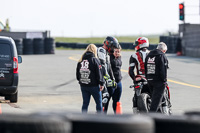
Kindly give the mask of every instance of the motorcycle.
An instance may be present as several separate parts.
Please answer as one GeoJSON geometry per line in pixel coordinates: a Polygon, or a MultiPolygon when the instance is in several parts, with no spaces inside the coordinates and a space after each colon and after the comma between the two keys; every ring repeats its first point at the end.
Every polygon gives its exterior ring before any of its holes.
{"type": "Polygon", "coordinates": [[[171,105],[172,107],[170,100],[170,93],[168,84],[167,83],[164,91],[163,100],[162,100],[158,110],[158,112],[169,115],[173,114],[172,113],[171,105]]]}
{"type": "Polygon", "coordinates": [[[144,88],[146,88],[145,90],[143,89],[145,85],[146,87],[147,86],[147,82],[146,78],[140,75],[137,75],[135,78],[134,85],[131,85],[130,88],[133,88],[134,95],[132,99],[133,105],[133,113],[146,112],[148,112],[150,108],[151,100],[150,96],[150,92],[147,87],[144,88]]]}
{"type": "MultiPolygon", "coordinates": [[[[138,75],[135,77],[135,81],[134,85],[131,85],[130,88],[135,88],[133,89],[134,95],[132,100],[133,104],[133,113],[145,113],[149,112],[151,104],[151,98],[150,91],[147,85],[147,81],[146,78],[140,75],[138,75]]],[[[166,83],[166,87],[164,93],[164,99],[166,99],[162,101],[159,107],[158,112],[160,112],[164,114],[172,114],[171,107],[170,98],[170,94],[168,85],[166,83]],[[165,104],[165,108],[167,107],[167,109],[162,109],[165,104]],[[166,111],[167,110],[167,113],[166,111]]]]}

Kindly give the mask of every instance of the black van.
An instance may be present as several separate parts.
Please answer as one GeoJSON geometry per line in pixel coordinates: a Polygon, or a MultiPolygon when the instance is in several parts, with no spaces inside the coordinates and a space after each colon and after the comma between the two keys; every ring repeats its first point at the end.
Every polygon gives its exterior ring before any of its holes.
{"type": "Polygon", "coordinates": [[[5,96],[5,100],[10,100],[11,103],[16,103],[18,99],[18,63],[21,63],[22,61],[22,60],[21,56],[18,56],[14,40],[12,39],[13,38],[0,36],[0,96],[5,96]]]}

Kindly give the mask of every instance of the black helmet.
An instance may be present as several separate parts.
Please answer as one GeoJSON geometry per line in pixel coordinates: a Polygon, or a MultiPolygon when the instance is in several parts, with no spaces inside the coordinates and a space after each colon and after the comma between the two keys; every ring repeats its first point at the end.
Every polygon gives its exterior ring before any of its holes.
{"type": "Polygon", "coordinates": [[[105,45],[106,49],[109,53],[113,53],[114,49],[115,48],[119,48],[119,44],[118,40],[114,37],[110,36],[107,36],[104,42],[104,47],[105,45]]]}

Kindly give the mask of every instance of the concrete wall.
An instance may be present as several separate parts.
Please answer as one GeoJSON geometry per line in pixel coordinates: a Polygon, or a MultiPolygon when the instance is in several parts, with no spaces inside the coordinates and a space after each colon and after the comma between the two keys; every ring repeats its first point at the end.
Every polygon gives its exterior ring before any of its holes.
{"type": "Polygon", "coordinates": [[[200,24],[180,24],[179,27],[179,34],[181,38],[182,36],[182,49],[183,55],[195,57],[200,57],[200,24]]]}
{"type": "Polygon", "coordinates": [[[50,32],[48,31],[41,32],[43,31],[39,32],[41,31],[36,32],[38,31],[34,32],[33,31],[29,32],[10,32],[2,31],[1,33],[0,31],[0,36],[5,36],[10,37],[14,39],[27,38],[33,38],[31,39],[36,38],[43,38],[50,37],[50,32]]]}

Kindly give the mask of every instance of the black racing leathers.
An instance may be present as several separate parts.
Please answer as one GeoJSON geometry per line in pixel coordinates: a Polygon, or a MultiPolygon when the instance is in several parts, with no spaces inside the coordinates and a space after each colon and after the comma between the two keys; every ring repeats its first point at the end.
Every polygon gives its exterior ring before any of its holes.
{"type": "Polygon", "coordinates": [[[80,62],[78,62],[76,70],[76,77],[79,82],[80,85],[83,86],[89,86],[93,87],[94,86],[98,86],[99,84],[103,86],[104,84],[104,79],[102,74],[102,70],[101,70],[102,68],[100,62],[97,58],[95,58],[93,53],[89,52],[86,52],[83,56],[82,61],[80,62]]]}
{"type": "Polygon", "coordinates": [[[149,80],[158,80],[162,82],[166,82],[167,80],[167,75],[168,61],[165,55],[161,50],[157,49],[153,50],[147,55],[147,56],[145,60],[145,75],[148,81],[149,80]]]}

